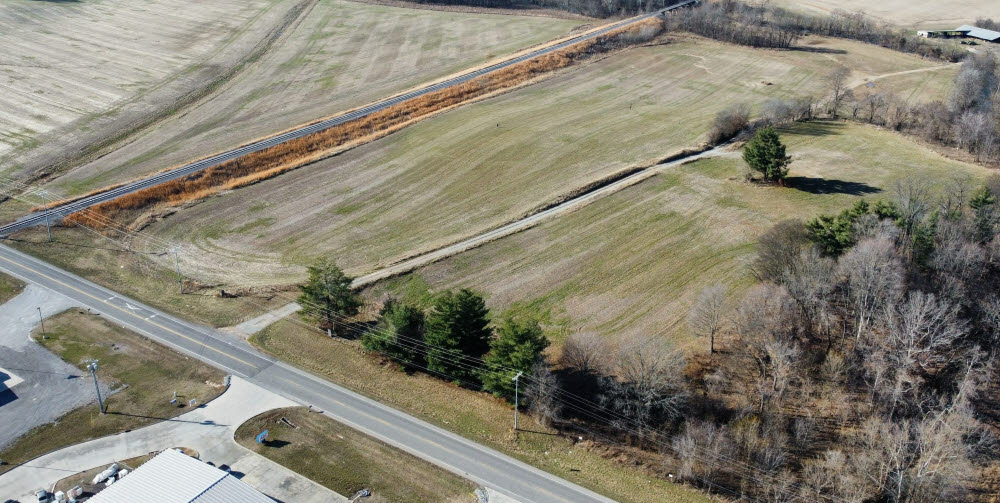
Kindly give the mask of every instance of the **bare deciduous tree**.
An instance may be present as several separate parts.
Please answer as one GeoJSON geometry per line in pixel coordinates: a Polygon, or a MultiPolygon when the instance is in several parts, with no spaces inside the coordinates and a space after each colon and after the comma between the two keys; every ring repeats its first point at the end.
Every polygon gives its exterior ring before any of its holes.
{"type": "Polygon", "coordinates": [[[720,284],[716,284],[703,289],[699,295],[698,299],[689,314],[688,324],[694,335],[710,339],[710,353],[715,354],[715,339],[723,327],[726,308],[726,288],[720,284]]]}
{"type": "Polygon", "coordinates": [[[902,306],[892,314],[892,320],[889,324],[887,346],[895,379],[891,402],[888,406],[888,411],[894,411],[900,400],[906,399],[910,405],[919,405],[923,398],[922,388],[924,379],[935,375],[946,366],[954,362],[959,353],[956,346],[957,340],[966,335],[968,330],[966,323],[959,319],[956,306],[946,301],[941,301],[932,294],[913,292],[902,306]]]}
{"type": "Polygon", "coordinates": [[[888,108],[889,102],[887,96],[882,93],[875,92],[868,95],[863,99],[862,104],[867,116],[867,121],[872,124],[884,122],[884,116],[888,108]]]}
{"type": "Polygon", "coordinates": [[[563,366],[580,372],[589,373],[600,370],[601,363],[607,355],[607,345],[604,338],[596,334],[585,332],[578,332],[570,335],[566,340],[563,347],[561,358],[561,362],[563,366]]]}
{"type": "Polygon", "coordinates": [[[997,143],[997,135],[996,126],[989,113],[975,110],[967,110],[958,117],[954,124],[954,140],[957,145],[971,153],[976,155],[977,161],[982,161],[992,157],[997,143]]]}
{"type": "Polygon", "coordinates": [[[753,270],[758,279],[775,282],[780,281],[789,273],[789,269],[795,267],[802,251],[812,246],[807,229],[801,220],[793,219],[781,220],[758,237],[758,254],[753,266],[753,270]]]}
{"type": "Polygon", "coordinates": [[[783,283],[789,293],[796,301],[805,319],[806,330],[811,334],[818,333],[828,339],[828,351],[831,344],[829,340],[832,319],[829,317],[831,308],[831,300],[835,283],[834,278],[835,262],[827,257],[823,257],[816,247],[810,247],[801,252],[795,262],[794,267],[789,268],[784,276],[783,283]]]}
{"type": "Polygon", "coordinates": [[[708,141],[711,144],[718,144],[733,138],[743,131],[750,124],[750,109],[749,105],[743,104],[736,104],[728,107],[718,112],[715,117],[709,132],[708,141]]]}
{"type": "Polygon", "coordinates": [[[605,379],[602,403],[616,413],[615,422],[626,431],[647,434],[661,421],[678,416],[686,403],[687,394],[683,376],[685,361],[683,354],[671,347],[667,341],[648,337],[633,337],[620,345],[612,363],[613,376],[605,379]]]}
{"type": "Polygon", "coordinates": [[[561,409],[561,402],[558,396],[559,392],[559,383],[552,371],[550,365],[544,361],[540,361],[534,366],[526,387],[525,396],[530,411],[544,424],[548,426],[559,420],[561,409]]]}
{"type": "Polygon", "coordinates": [[[793,375],[793,369],[798,356],[798,348],[791,338],[796,326],[796,309],[794,300],[790,297],[784,287],[764,284],[752,288],[743,299],[737,311],[736,324],[738,336],[738,354],[747,360],[748,384],[758,398],[758,410],[763,411],[766,404],[773,399],[782,397],[793,375]]]}
{"type": "Polygon", "coordinates": [[[844,100],[848,97],[851,92],[848,83],[848,79],[850,75],[850,69],[844,66],[837,66],[827,77],[828,84],[832,91],[830,111],[833,117],[837,118],[841,106],[844,100]]]}
{"type": "Polygon", "coordinates": [[[883,236],[864,240],[856,245],[840,259],[839,269],[846,278],[848,299],[853,312],[856,332],[855,341],[862,341],[862,336],[867,334],[876,317],[895,304],[902,293],[904,275],[901,261],[891,240],[883,236]]]}
{"type": "Polygon", "coordinates": [[[912,109],[909,103],[904,99],[896,95],[892,94],[888,96],[888,106],[886,116],[886,125],[894,130],[899,131],[903,129],[910,121],[912,109]]]}
{"type": "Polygon", "coordinates": [[[930,185],[927,180],[920,178],[906,178],[895,183],[893,189],[894,201],[901,215],[900,219],[903,231],[908,235],[912,235],[914,227],[923,220],[930,207],[930,185]]]}
{"type": "Polygon", "coordinates": [[[680,464],[678,474],[683,480],[695,483],[700,483],[713,480],[723,465],[725,447],[728,442],[727,431],[711,422],[695,420],[688,420],[685,425],[684,432],[673,439],[671,443],[671,447],[680,464]]]}
{"type": "Polygon", "coordinates": [[[1000,353],[1000,297],[995,294],[981,300],[981,310],[983,314],[984,330],[989,338],[986,345],[989,350],[991,358],[995,359],[1000,353]]]}

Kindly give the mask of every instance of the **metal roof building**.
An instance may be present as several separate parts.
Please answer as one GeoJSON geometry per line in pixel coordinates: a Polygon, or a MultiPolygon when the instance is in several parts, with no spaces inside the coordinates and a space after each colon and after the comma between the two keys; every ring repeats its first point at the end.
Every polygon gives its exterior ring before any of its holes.
{"type": "Polygon", "coordinates": [[[166,449],[130,473],[97,494],[88,501],[92,503],[132,503],[142,501],[155,501],[159,503],[274,503],[272,500],[226,472],[188,456],[174,449],[166,449]]]}
{"type": "Polygon", "coordinates": [[[955,31],[965,33],[966,36],[992,42],[1000,42],[1000,32],[989,30],[968,25],[964,25],[954,30],[955,31]]]}

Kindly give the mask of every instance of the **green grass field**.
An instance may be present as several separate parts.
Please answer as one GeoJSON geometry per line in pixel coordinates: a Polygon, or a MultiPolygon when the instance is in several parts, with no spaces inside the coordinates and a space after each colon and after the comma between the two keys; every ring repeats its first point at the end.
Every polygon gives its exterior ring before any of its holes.
{"type": "Polygon", "coordinates": [[[60,448],[139,427],[187,412],[186,401],[193,398],[200,404],[218,396],[224,389],[222,385],[223,372],[176,353],[139,335],[106,321],[99,316],[72,309],[45,320],[46,338],[42,340],[36,332],[35,339],[46,348],[86,373],[84,360],[95,358],[100,361],[99,378],[114,390],[128,386],[106,398],[106,414],[99,414],[96,404],[89,404],[69,412],[55,422],[35,428],[20,438],[0,455],[5,462],[0,471],[5,471],[32,458],[60,448]],[[177,406],[168,404],[174,390],[182,398],[177,406]]]}
{"type": "Polygon", "coordinates": [[[525,231],[388,281],[370,292],[376,298],[384,289],[420,302],[429,292],[464,286],[483,292],[494,309],[512,308],[534,313],[558,329],[554,333],[591,332],[612,337],[634,334],[652,334],[685,340],[687,311],[701,289],[718,281],[731,287],[733,297],[754,281],[748,266],[755,256],[756,237],[782,218],[809,218],[817,214],[837,212],[859,198],[891,198],[895,181],[908,177],[926,178],[939,187],[957,177],[983,179],[990,170],[945,158],[896,133],[845,122],[821,121],[797,124],[781,131],[793,159],[789,189],[743,182],[744,163],[737,153],[680,166],[579,210],[525,231]]]}
{"type": "Polygon", "coordinates": [[[387,503],[453,503],[474,501],[472,494],[476,487],[473,483],[352,429],[325,416],[300,407],[272,410],[249,420],[239,427],[235,435],[237,442],[253,452],[264,456],[348,498],[364,487],[373,493],[369,501],[387,503]],[[263,444],[256,443],[255,436],[264,429],[269,431],[269,440],[263,444]],[[294,428],[281,421],[282,417],[293,424],[294,428]]]}
{"type": "Polygon", "coordinates": [[[839,40],[808,39],[808,47],[828,52],[757,50],[686,37],[671,43],[633,49],[578,68],[572,68],[538,84],[443,114],[351,151],[261,183],[206,200],[151,225],[146,231],[162,239],[190,243],[182,258],[186,271],[205,282],[263,284],[297,282],[305,276],[303,266],[321,255],[333,256],[350,273],[361,274],[416,252],[431,249],[505,223],[594,180],[701,142],[716,111],[734,103],[758,104],[771,97],[824,96],[824,79],[834,61],[852,66],[860,77],[930,67],[936,63],[869,45],[839,40]]]}
{"type": "Polygon", "coordinates": [[[663,502],[690,503],[711,501],[705,494],[649,475],[662,469],[656,456],[641,453],[625,456],[613,449],[592,442],[586,435],[582,441],[560,435],[523,414],[519,426],[522,430],[516,440],[512,436],[512,407],[486,393],[476,393],[422,374],[408,375],[391,364],[382,364],[378,358],[365,353],[357,342],[331,338],[294,319],[285,319],[268,327],[250,339],[257,347],[287,362],[299,366],[388,405],[395,407],[431,423],[498,450],[539,468],[625,503],[659,503],[663,502]]]}
{"type": "Polygon", "coordinates": [[[19,294],[24,288],[23,282],[7,275],[0,273],[0,304],[2,304],[19,294]]]}

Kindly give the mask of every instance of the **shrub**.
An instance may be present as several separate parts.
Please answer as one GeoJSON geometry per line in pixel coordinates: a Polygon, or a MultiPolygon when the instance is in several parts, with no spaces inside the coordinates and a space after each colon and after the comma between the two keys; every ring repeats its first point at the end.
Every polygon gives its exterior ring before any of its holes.
{"type": "Polygon", "coordinates": [[[745,104],[730,105],[716,114],[709,132],[708,141],[711,145],[716,145],[732,139],[747,128],[750,122],[750,107],[745,104]]]}

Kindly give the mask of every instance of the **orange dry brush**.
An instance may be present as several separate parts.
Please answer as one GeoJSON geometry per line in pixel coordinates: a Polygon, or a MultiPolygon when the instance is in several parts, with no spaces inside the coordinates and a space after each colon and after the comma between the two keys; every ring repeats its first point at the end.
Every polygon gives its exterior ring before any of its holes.
{"type": "Polygon", "coordinates": [[[203,198],[219,192],[244,186],[269,178],[316,160],[330,152],[349,143],[381,136],[411,121],[488,94],[514,87],[534,79],[543,74],[569,66],[577,59],[625,45],[647,41],[663,31],[663,22],[651,18],[568,47],[506,68],[455,86],[414,98],[362,118],[299,138],[219,164],[196,173],[128,194],[66,216],[66,221],[102,230],[113,225],[115,221],[126,221],[138,215],[142,210],[160,204],[174,205],[203,198]]]}

